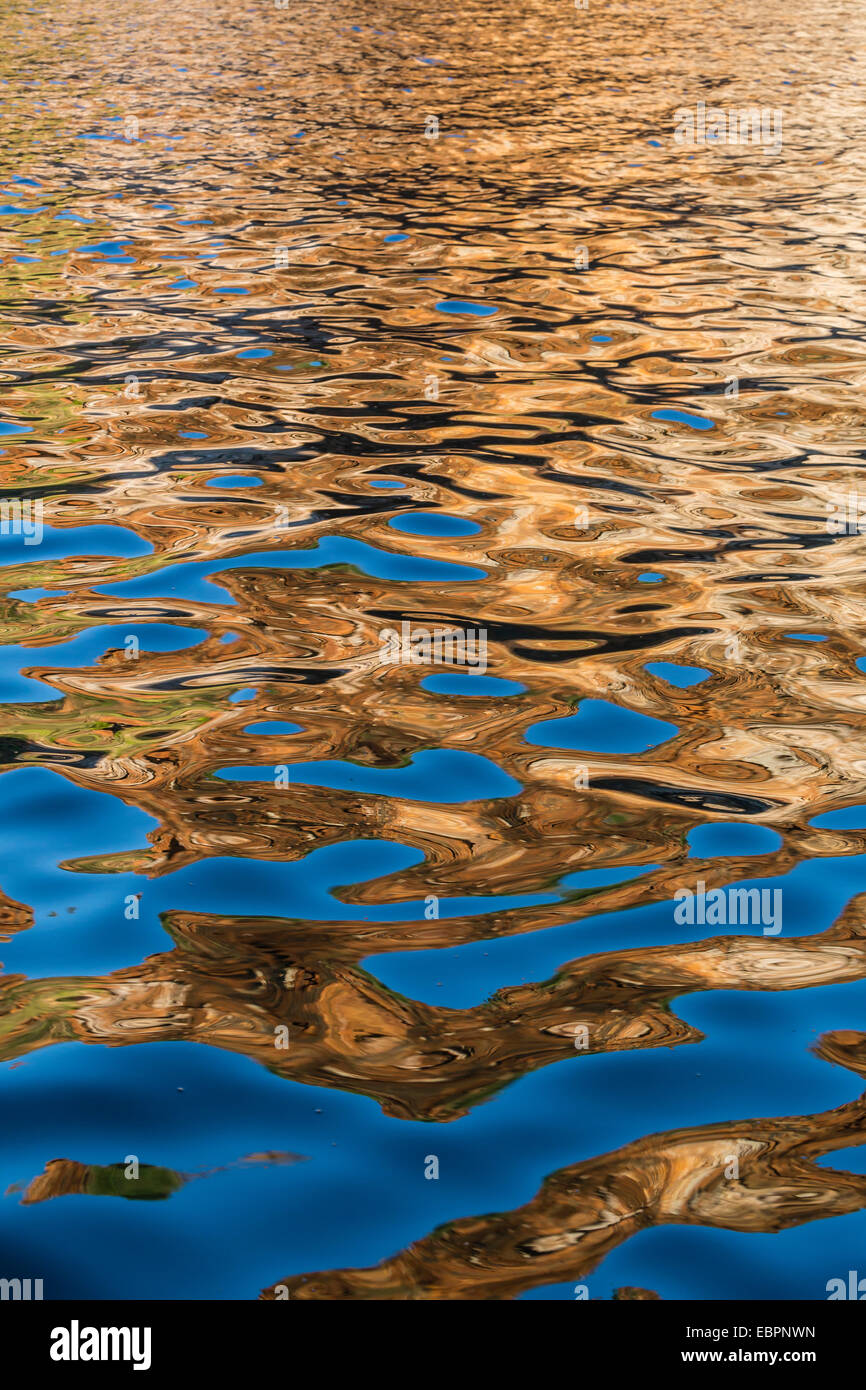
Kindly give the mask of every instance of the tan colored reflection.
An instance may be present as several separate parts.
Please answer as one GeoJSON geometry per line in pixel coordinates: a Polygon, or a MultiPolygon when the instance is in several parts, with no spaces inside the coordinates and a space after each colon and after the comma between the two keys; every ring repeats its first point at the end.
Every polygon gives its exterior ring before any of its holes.
{"type": "Polygon", "coordinates": [[[168,1197],[190,1181],[251,1164],[291,1164],[304,1161],[305,1156],[286,1152],[247,1155],[233,1163],[191,1173],[182,1173],[170,1168],[128,1161],[107,1165],[87,1164],[68,1159],[53,1159],[48,1161],[43,1172],[37,1175],[28,1183],[14,1185],[8,1189],[6,1195],[23,1190],[20,1205],[33,1205],[62,1196],[75,1195],[112,1196],[132,1200],[160,1200],[168,1197]]]}
{"type": "MultiPolygon", "coordinates": [[[[866,802],[865,488],[841,532],[827,520],[861,485],[864,430],[861,89],[846,58],[863,48],[864,14],[847,5],[841,69],[838,15],[804,16],[795,55],[784,23],[684,0],[652,7],[523,3],[518,14],[475,0],[448,14],[416,2],[359,7],[356,24],[327,0],[316,0],[311,22],[294,7],[150,3],[67,1],[0,18],[6,198],[26,200],[27,214],[0,217],[3,417],[31,428],[2,438],[0,493],[38,499],[72,555],[0,552],[0,642],[19,647],[43,698],[3,702],[0,775],[35,767],[146,812],[154,827],[146,841],[109,855],[97,827],[69,873],[166,875],[212,858],[281,863],[360,837],[413,847],[424,862],[334,893],[369,918],[314,923],[175,912],[165,919],[174,949],[101,978],[0,978],[0,1059],[71,1039],[110,1046],[183,1039],[235,1051],[293,1080],[366,1094],[397,1118],[452,1120],[515,1079],[558,1059],[593,1053],[700,1041],[669,1001],[697,989],[799,989],[864,977],[862,901],[817,938],[730,937],[594,955],[465,1010],[441,1009],[395,995],[361,967],[367,956],[497,939],[661,902],[701,878],[710,889],[866,850],[866,832],[810,825],[821,813],[866,802]],[[424,799],[333,791],[304,783],[304,765],[322,760],[398,769],[429,748],[477,753],[516,779],[515,795],[443,804],[435,775],[424,799]],[[382,632],[400,622],[485,629],[491,673],[526,687],[507,699],[434,694],[421,684],[436,668],[383,665],[382,632]],[[681,149],[673,139],[675,108],[698,99],[711,73],[726,74],[724,99],[785,110],[783,149],[681,149]],[[530,725],[568,716],[591,698],[674,726],[645,752],[581,750],[527,741],[530,725]],[[783,844],[768,854],[699,860],[688,853],[694,825],[733,820],[774,827],[783,844]],[[409,536],[389,523],[417,510],[453,514],[480,528],[467,537],[409,536]],[[493,912],[428,921],[409,910],[429,896],[502,898],[493,912]],[[685,690],[646,670],[656,660],[703,667],[710,678],[685,690]],[[560,892],[562,878],[589,868],[623,872],[606,890],[560,892]],[[197,629],[182,651],[149,650],[153,624],[197,629]],[[49,650],[110,626],[99,658],[49,650]],[[449,298],[497,309],[486,318],[442,313],[449,298]],[[302,725],[291,738],[246,732],[265,719],[302,725]],[[328,565],[313,550],[336,539],[356,547],[328,565]],[[711,430],[659,417],[660,407],[698,416],[711,430]],[[227,781],[219,773],[248,765],[262,780],[227,781]],[[539,907],[506,906],[531,893],[557,899],[539,907]],[[91,539],[95,527],[114,526],[115,547],[91,539]],[[419,558],[455,567],[419,578],[419,558]],[[122,239],[129,260],[93,252],[122,239]],[[393,904],[407,905],[401,922],[376,921],[393,904]]],[[[591,1166],[583,1193],[540,1197],[521,1215],[455,1227],[491,1244],[490,1269],[434,1236],[377,1273],[318,1276],[312,1287],[497,1297],[582,1267],[629,1230],[692,1208],[683,1183],[722,1222],[718,1146],[733,1143],[749,1171],[731,1219],[770,1222],[772,1178],[768,1121],[644,1140],[591,1166]],[[524,1256],[514,1242],[553,1239],[560,1227],[581,1245],[524,1256]]],[[[782,1164],[805,1163],[796,1134],[835,1142],[836,1119],[783,1122],[782,1164]]],[[[859,1197],[859,1182],[808,1177],[820,1215],[859,1197]]],[[[33,909],[0,893],[0,942],[33,925],[33,909]]],[[[55,1159],[42,1187],[84,1182],[75,1159],[55,1159]]],[[[780,1171],[780,1211],[793,1214],[800,1169],[780,1171]]],[[[840,1033],[824,1047],[857,1053],[840,1033]]]]}
{"type": "Polygon", "coordinates": [[[712,989],[785,990],[858,980],[866,976],[866,929],[861,895],[825,934],[786,940],[735,936],[591,956],[573,961],[548,981],[499,989],[486,1003],[464,1010],[435,1007],[399,996],[340,954],[334,925],[290,928],[276,920],[236,920],[173,914],[170,926],[177,943],[175,951],[102,978],[26,979],[7,975],[0,986],[0,1059],[11,1060],[56,1042],[73,1040],[114,1046],[161,1041],[195,1041],[239,1053],[294,1081],[369,1095],[390,1115],[405,1119],[451,1121],[520,1076],[552,1062],[583,1055],[699,1042],[703,1035],[670,1011],[672,995],[712,989]]]}
{"type": "MultiPolygon", "coordinates": [[[[866,1138],[866,1101],[866,1097],[822,1114],[730,1122],[680,1129],[641,1139],[614,1152],[568,1166],[549,1176],[534,1199],[515,1211],[452,1221],[374,1268],[332,1271],[288,1277],[262,1292],[262,1299],[320,1299],[475,1300],[508,1299],[539,1285],[585,1279],[611,1251],[641,1230],[668,1224],[701,1226],[751,1233],[777,1232],[811,1221],[854,1212],[866,1207],[866,1176],[818,1167],[816,1160],[827,1153],[862,1144],[866,1138]]],[[[846,1043],[855,1060],[847,1062],[864,1075],[865,1034],[846,1043]]],[[[815,1050],[828,1060],[838,1060],[831,1034],[815,1050]]]]}

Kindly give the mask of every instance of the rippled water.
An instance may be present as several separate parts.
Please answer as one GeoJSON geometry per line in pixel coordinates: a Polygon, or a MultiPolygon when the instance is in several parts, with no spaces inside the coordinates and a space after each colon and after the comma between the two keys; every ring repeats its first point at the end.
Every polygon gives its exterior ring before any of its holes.
{"type": "Polygon", "coordinates": [[[2,395],[2,912],[2,1276],[43,1278],[46,1297],[197,1298],[826,1297],[827,1281],[862,1265],[866,1195],[866,702],[864,406],[863,8],[856,4],[562,2],[340,5],[65,1],[3,8],[2,395]],[[677,142],[674,112],[703,103],[781,112],[782,145],[677,142]]]}

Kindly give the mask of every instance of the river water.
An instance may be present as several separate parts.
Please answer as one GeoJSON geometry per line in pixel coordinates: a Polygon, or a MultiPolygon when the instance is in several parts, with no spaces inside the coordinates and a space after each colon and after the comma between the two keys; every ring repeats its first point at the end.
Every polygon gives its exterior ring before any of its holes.
{"type": "Polygon", "coordinates": [[[4,6],[0,63],[3,321],[0,351],[2,674],[1,1276],[43,1278],[45,1298],[826,1298],[829,1282],[863,1266],[866,1171],[866,701],[864,406],[863,8],[851,0],[619,3],[334,4],[62,2],[4,6]]]}

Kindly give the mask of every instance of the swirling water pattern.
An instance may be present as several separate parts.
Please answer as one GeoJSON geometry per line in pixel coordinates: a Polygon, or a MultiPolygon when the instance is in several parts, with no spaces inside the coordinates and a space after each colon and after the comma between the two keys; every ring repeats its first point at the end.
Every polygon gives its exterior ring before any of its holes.
{"type": "Polygon", "coordinates": [[[66,0],[3,12],[2,397],[2,898],[3,1276],[43,1278],[46,1298],[529,1298],[824,1297],[827,1281],[862,1263],[866,1068],[866,697],[864,407],[863,9],[851,0],[725,4],[469,0],[458,7],[215,0],[206,6],[66,0]],[[699,103],[782,112],[782,147],[677,143],[675,111],[699,103]],[[484,634],[485,669],[383,660],[384,643],[402,627],[484,634]],[[762,920],[730,917],[733,889],[759,890],[762,920]]]}

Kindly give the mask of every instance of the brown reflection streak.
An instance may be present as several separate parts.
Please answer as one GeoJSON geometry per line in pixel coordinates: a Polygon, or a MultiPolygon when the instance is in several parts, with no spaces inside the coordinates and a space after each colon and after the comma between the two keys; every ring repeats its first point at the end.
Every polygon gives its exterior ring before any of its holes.
{"type": "Polygon", "coordinates": [[[305,1161],[305,1156],[286,1152],[247,1155],[233,1163],[191,1173],[184,1173],[168,1168],[139,1163],[133,1170],[129,1162],[110,1165],[87,1164],[68,1159],[53,1159],[48,1161],[43,1172],[35,1176],[26,1185],[18,1184],[7,1189],[6,1196],[23,1189],[20,1205],[33,1205],[62,1196],[75,1195],[115,1196],[133,1200],[164,1199],[190,1181],[252,1164],[281,1165],[305,1161]]]}
{"type": "Polygon", "coordinates": [[[699,1042],[703,1035],[670,1012],[669,999],[678,994],[712,989],[785,990],[857,980],[866,976],[866,932],[861,895],[823,935],[782,940],[736,936],[592,956],[572,961],[546,982],[501,988],[486,1003],[460,1011],[404,999],[340,956],[333,924],[324,924],[322,941],[314,941],[319,924],[297,924],[293,932],[279,921],[222,919],[177,913],[166,924],[178,943],[174,952],[102,978],[28,981],[11,975],[0,981],[0,1059],[11,1060],[55,1042],[72,1040],[114,1046],[155,1041],[195,1041],[242,1054],[295,1081],[370,1095],[387,1114],[406,1119],[454,1120],[522,1074],[569,1057],[699,1042]]]}
{"type": "MultiPolygon", "coordinates": [[[[109,852],[99,816],[67,876],[100,875],[103,905],[126,873],[138,875],[143,917],[150,883],[209,860],[234,858],[239,892],[252,864],[288,864],[353,839],[416,849],[420,863],[333,890],[331,921],[172,911],[162,918],[172,949],[104,976],[52,977],[55,938],[31,905],[0,892],[0,939],[12,971],[21,933],[33,928],[45,977],[0,976],[0,1061],[68,1040],[112,1046],[184,1040],[236,1052],[292,1081],[366,1095],[398,1119],[450,1122],[533,1070],[586,1052],[600,1054],[701,1042],[670,1001],[696,990],[793,990],[863,979],[866,969],[862,896],[821,936],[716,938],[580,956],[545,981],[506,986],[470,1009],[438,1008],[389,991],[363,963],[378,954],[442,950],[576,924],[668,902],[679,889],[772,878],[796,893],[798,865],[866,853],[866,832],[810,824],[820,814],[866,802],[865,523],[833,533],[827,515],[861,485],[865,428],[861,164],[862,90],[846,60],[863,46],[863,7],[841,0],[805,16],[793,59],[788,10],[774,0],[708,7],[690,0],[653,7],[465,0],[451,12],[410,0],[291,6],[148,2],[72,0],[41,8],[10,0],[0,21],[5,193],[27,211],[0,217],[2,419],[31,427],[1,438],[2,497],[35,499],[70,555],[0,547],[0,642],[25,649],[12,663],[41,686],[0,706],[0,782],[12,794],[23,768],[54,772],[64,793],[104,793],[153,819],[146,840],[109,852]],[[442,802],[435,772],[419,797],[333,790],[303,782],[312,761],[394,770],[438,749],[481,755],[520,784],[514,795],[442,802]],[[435,694],[421,685],[440,666],[383,664],[383,632],[403,623],[485,630],[489,673],[526,688],[505,698],[435,694]],[[782,107],[788,137],[777,157],[755,148],[682,150],[673,139],[674,109],[704,95],[726,107],[782,107]],[[673,731],[644,752],[593,752],[528,741],[530,725],[571,715],[590,699],[665,721],[673,731]],[[688,843],[695,826],[732,820],[773,828],[783,843],[771,852],[698,858],[688,843]],[[449,514],[479,528],[465,537],[410,535],[389,524],[417,511],[449,514]],[[659,661],[704,667],[706,681],[680,689],[646,668],[659,661]],[[495,900],[482,911],[421,918],[428,897],[495,900]],[[160,652],[155,626],[196,630],[188,645],[160,652]],[[440,312],[450,298],[497,308],[486,318],[440,312]],[[583,870],[606,870],[608,888],[562,887],[583,870]],[[660,406],[700,415],[712,430],[657,418],[660,406]],[[246,732],[262,720],[302,725],[291,737],[246,732]],[[314,548],[336,541],[357,547],[327,565],[314,548]],[[420,559],[456,567],[423,579],[410,567],[420,559]],[[261,781],[219,775],[254,766],[261,781]],[[100,637],[87,659],[70,644],[100,637]],[[94,251],[121,238],[127,256],[94,251]],[[436,111],[442,138],[424,136],[436,111]]],[[[860,1125],[861,1102],[821,1116],[679,1130],[562,1171],[522,1213],[459,1222],[375,1270],[311,1276],[291,1297],[506,1297],[549,1278],[576,1277],[642,1224],[687,1218],[758,1231],[793,1222],[797,1199],[819,1216],[859,1206],[862,1180],[812,1171],[811,1159],[860,1125]],[[743,1155],[744,1183],[730,1192],[716,1181],[723,1144],[743,1155]]],[[[79,1191],[99,1166],[48,1158],[28,1192],[79,1191]]],[[[827,1036],[822,1056],[862,1071],[862,1035],[827,1036]]]]}
{"type": "MultiPolygon", "coordinates": [[[[854,1102],[821,1114],[711,1124],[648,1136],[611,1153],[570,1165],[547,1178],[534,1200],[514,1211],[452,1221],[374,1268],[339,1270],[289,1277],[263,1291],[263,1299],[354,1300],[476,1300],[509,1299],[537,1285],[585,1279],[612,1250],[643,1229],[668,1224],[704,1226],[749,1233],[779,1232],[809,1221],[856,1212],[866,1206],[866,1176],[818,1167],[815,1160],[827,1153],[863,1143],[866,1138],[866,1094],[854,1102]]],[[[866,1034],[838,1049],[831,1034],[816,1047],[817,1054],[835,1062],[846,1050],[855,1057],[843,1063],[865,1075],[866,1034]]]]}

